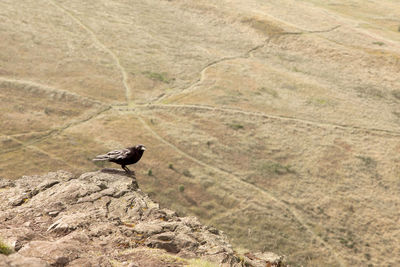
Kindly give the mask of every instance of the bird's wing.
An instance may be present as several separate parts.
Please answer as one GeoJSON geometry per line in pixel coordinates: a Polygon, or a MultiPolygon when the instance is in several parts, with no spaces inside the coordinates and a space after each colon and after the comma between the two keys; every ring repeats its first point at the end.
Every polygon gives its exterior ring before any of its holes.
{"type": "Polygon", "coordinates": [[[126,157],[130,152],[130,150],[128,149],[123,149],[121,150],[115,150],[111,151],[106,154],[109,159],[122,159],[126,158],[126,157]]]}
{"type": "Polygon", "coordinates": [[[107,153],[107,154],[95,156],[97,157],[94,159],[92,159],[96,161],[101,160],[115,160],[122,159],[126,158],[130,151],[129,149],[123,149],[119,150],[114,150],[107,153]]]}

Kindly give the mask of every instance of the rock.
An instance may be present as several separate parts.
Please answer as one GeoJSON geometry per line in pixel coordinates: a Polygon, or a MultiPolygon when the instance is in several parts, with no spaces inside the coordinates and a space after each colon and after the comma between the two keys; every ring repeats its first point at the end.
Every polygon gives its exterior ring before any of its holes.
{"type": "Polygon", "coordinates": [[[149,236],[161,233],[163,230],[163,229],[162,225],[155,223],[151,223],[141,222],[135,226],[134,229],[134,230],[140,234],[145,234],[143,235],[149,236]]]}
{"type": "Polygon", "coordinates": [[[255,253],[241,258],[235,253],[222,232],[215,228],[202,225],[196,217],[179,217],[174,211],[162,209],[137,187],[136,178],[119,171],[115,171],[85,173],[78,177],[66,172],[60,171],[41,176],[27,176],[15,181],[1,181],[0,202],[0,236],[12,244],[17,252],[9,256],[0,256],[0,266],[121,266],[178,266],[190,264],[183,258],[201,258],[221,266],[269,266],[279,266],[283,259],[275,254],[255,253]]]}
{"type": "Polygon", "coordinates": [[[191,252],[195,252],[197,248],[200,245],[199,242],[189,235],[184,233],[177,233],[174,239],[174,241],[177,245],[179,247],[191,252]]]}
{"type": "Polygon", "coordinates": [[[170,232],[168,233],[164,233],[155,235],[147,239],[147,240],[144,245],[150,246],[148,247],[163,249],[167,251],[168,252],[174,253],[178,253],[181,249],[177,244],[175,241],[176,236],[174,233],[170,232]]]}
{"type": "Polygon", "coordinates": [[[113,266],[107,258],[108,257],[102,256],[98,256],[100,257],[89,257],[79,258],[75,260],[74,260],[68,264],[68,267],[93,267],[97,266],[106,267],[111,267],[113,266]]]}
{"type": "Polygon", "coordinates": [[[48,241],[31,241],[21,249],[18,253],[23,256],[28,257],[40,259],[45,261],[51,265],[60,266],[64,266],[73,260],[78,258],[81,252],[80,249],[80,243],[76,241],[65,242],[61,241],[52,242],[48,241]]]}
{"type": "Polygon", "coordinates": [[[14,187],[15,185],[15,184],[12,180],[8,180],[0,177],[0,190],[1,188],[5,188],[14,187]]]}
{"type": "Polygon", "coordinates": [[[275,267],[282,266],[283,258],[283,257],[270,252],[266,252],[260,253],[262,252],[257,252],[255,253],[246,253],[244,254],[245,258],[245,263],[251,266],[257,267],[261,267],[268,266],[275,267]]]}
{"type": "Polygon", "coordinates": [[[0,267],[27,267],[25,266],[34,267],[50,267],[50,266],[46,261],[36,258],[23,256],[17,253],[11,255],[10,256],[0,255],[0,267]]]}

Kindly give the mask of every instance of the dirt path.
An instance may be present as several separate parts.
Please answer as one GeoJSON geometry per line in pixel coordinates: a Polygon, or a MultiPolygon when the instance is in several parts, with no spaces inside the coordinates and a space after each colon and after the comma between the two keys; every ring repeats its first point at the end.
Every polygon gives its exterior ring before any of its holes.
{"type": "MultiPolygon", "coordinates": [[[[212,111],[219,111],[223,112],[241,114],[249,116],[255,116],[264,118],[281,120],[297,122],[309,125],[314,125],[319,127],[323,127],[336,128],[347,130],[356,130],[368,132],[372,132],[381,133],[393,136],[400,136],[400,131],[395,131],[386,129],[374,128],[369,128],[351,125],[339,124],[332,123],[326,122],[321,122],[298,118],[294,117],[274,115],[258,112],[247,111],[238,109],[229,108],[225,108],[210,106],[198,105],[190,104],[192,105],[178,104],[151,104],[149,105],[138,105],[137,108],[177,108],[196,109],[212,111]]],[[[136,109],[124,108],[119,106],[118,108],[122,110],[130,111],[134,111],[136,109]]]]}
{"type": "Polygon", "coordinates": [[[17,139],[15,138],[10,138],[14,141],[18,143],[23,147],[30,149],[45,155],[54,160],[61,162],[71,168],[75,170],[76,166],[70,164],[63,159],[53,154],[39,148],[33,145],[25,144],[17,139]]]}
{"type": "Polygon", "coordinates": [[[362,28],[358,25],[364,25],[364,27],[369,26],[372,30],[376,26],[367,21],[359,17],[358,16],[357,20],[348,16],[345,16],[330,9],[327,9],[319,6],[314,3],[310,2],[308,2],[308,4],[313,6],[313,8],[323,10],[329,10],[330,12],[330,16],[335,16],[338,20],[346,22],[348,26],[352,24],[353,25],[352,30],[370,37],[377,40],[378,41],[382,41],[388,44],[398,47],[396,48],[400,48],[400,44],[397,40],[389,39],[383,36],[362,28]]]}
{"type": "MultiPolygon", "coordinates": [[[[108,106],[88,115],[80,120],[76,120],[69,122],[62,126],[58,128],[52,129],[46,132],[46,133],[39,137],[31,139],[25,142],[16,141],[22,145],[14,147],[8,149],[0,150],[0,154],[3,154],[16,151],[24,147],[30,147],[35,144],[43,141],[47,139],[48,138],[58,135],[69,128],[83,123],[95,118],[104,113],[110,110],[111,110],[111,106],[108,106]]],[[[15,139],[11,136],[8,135],[4,137],[9,137],[15,139]]]]}
{"type": "Polygon", "coordinates": [[[243,54],[241,55],[229,57],[225,57],[211,62],[205,65],[200,71],[200,77],[188,87],[177,93],[171,94],[166,94],[159,98],[154,101],[155,103],[159,103],[163,100],[171,97],[176,96],[182,95],[184,98],[185,94],[190,93],[196,90],[197,90],[197,86],[201,84],[204,80],[205,78],[205,74],[208,69],[222,62],[243,58],[249,58],[253,52],[264,47],[268,42],[271,39],[266,39],[263,44],[258,45],[250,49],[243,54]]]}
{"type": "Polygon", "coordinates": [[[156,132],[147,124],[143,118],[138,115],[137,116],[139,120],[148,131],[152,133],[154,137],[180,154],[201,166],[207,168],[223,175],[230,178],[242,186],[242,188],[247,188],[248,190],[255,191],[263,195],[277,204],[281,209],[286,211],[292,215],[307,231],[308,233],[324,247],[328,249],[337,262],[342,266],[346,266],[343,260],[333,248],[313,231],[303,217],[296,212],[296,210],[279,199],[266,190],[258,187],[239,178],[238,176],[206,163],[190,155],[183,151],[173,144],[169,142],[162,137],[156,132]]]}
{"type": "Polygon", "coordinates": [[[42,131],[33,131],[24,133],[20,133],[8,135],[0,135],[0,139],[3,138],[15,138],[28,135],[35,134],[46,134],[50,132],[50,130],[46,130],[42,131]]]}
{"type": "MultiPolygon", "coordinates": [[[[304,30],[293,32],[283,32],[271,35],[270,37],[266,39],[263,43],[256,46],[250,49],[244,53],[240,55],[230,57],[226,57],[215,60],[207,64],[200,70],[199,75],[200,77],[189,86],[181,91],[176,93],[169,94],[165,94],[159,98],[154,101],[154,103],[159,103],[163,100],[176,96],[180,96],[184,97],[188,94],[198,89],[198,85],[199,85],[203,82],[205,78],[205,74],[208,69],[220,63],[232,60],[241,59],[252,57],[252,53],[258,50],[263,48],[274,38],[285,35],[291,35],[310,34],[327,33],[335,30],[341,27],[341,25],[337,25],[328,29],[318,30],[304,30]]],[[[179,99],[181,98],[176,98],[179,99]]]]}
{"type": "Polygon", "coordinates": [[[33,90],[39,90],[44,92],[48,94],[55,93],[61,95],[66,95],[71,96],[71,97],[85,102],[87,101],[88,102],[100,104],[104,104],[104,103],[98,100],[88,97],[84,96],[65,90],[57,89],[53,87],[43,84],[26,80],[15,79],[4,77],[0,77],[0,86],[9,86],[13,87],[22,88],[28,90],[32,89],[33,90]]]}
{"type": "Polygon", "coordinates": [[[33,146],[33,144],[38,143],[47,139],[48,138],[59,134],[65,130],[71,127],[90,120],[96,117],[106,111],[112,108],[105,103],[104,103],[95,99],[89,98],[69,91],[57,89],[46,85],[35,82],[25,80],[13,79],[4,77],[0,77],[0,85],[6,86],[10,86],[20,88],[27,90],[41,90],[47,94],[51,94],[55,93],[63,96],[67,95],[78,100],[86,102],[94,103],[103,106],[104,108],[86,116],[80,120],[75,120],[68,123],[60,127],[44,131],[36,131],[24,133],[15,134],[11,135],[4,135],[0,136],[0,137],[5,138],[9,138],[13,140],[17,143],[19,143],[19,145],[8,149],[0,150],[0,154],[3,154],[16,151],[25,147],[32,150],[35,150],[52,158],[63,162],[70,167],[74,167],[73,166],[61,159],[45,151],[33,146]],[[28,135],[29,134],[40,134],[40,136],[31,139],[25,142],[19,141],[16,137],[28,135]]]}
{"type": "Polygon", "coordinates": [[[73,12],[56,3],[56,2],[52,0],[48,0],[49,4],[50,3],[61,11],[66,15],[69,17],[81,27],[90,35],[93,41],[98,47],[102,49],[110,55],[114,61],[116,66],[119,70],[121,73],[122,77],[122,81],[124,89],[125,89],[126,101],[129,105],[132,99],[132,92],[131,88],[128,83],[128,77],[127,72],[123,66],[121,64],[119,59],[114,52],[110,49],[103,43],[101,42],[92,29],[91,29],[86,25],[78,18],[73,14],[73,12]]]}
{"type": "MultiPolygon", "coordinates": [[[[340,265],[345,266],[347,253],[344,247],[336,246],[333,240],[324,240],[316,232],[312,224],[313,218],[308,216],[294,205],[288,203],[276,192],[268,188],[264,189],[243,180],[240,175],[223,169],[212,161],[208,161],[200,156],[195,157],[178,144],[177,138],[165,139],[165,132],[154,127],[147,122],[146,110],[155,109],[164,109],[172,114],[178,114],[182,111],[203,111],[223,115],[244,115],[249,120],[259,118],[269,123],[288,123],[298,125],[307,125],[307,128],[320,127],[339,131],[345,130],[347,134],[362,135],[366,136],[372,134],[384,137],[400,137],[400,128],[395,125],[383,124],[374,128],[367,124],[363,127],[354,125],[358,122],[348,124],[332,121],[325,117],[320,121],[311,117],[299,118],[299,114],[293,113],[293,117],[235,108],[190,104],[162,104],[161,101],[169,99],[171,102],[191,95],[192,92],[202,92],[208,85],[211,72],[228,62],[254,60],[259,60],[258,53],[270,48],[270,42],[277,40],[273,38],[292,39],[308,34],[317,34],[315,39],[326,38],[326,47],[337,39],[328,39],[332,35],[324,34],[336,30],[343,25],[339,30],[347,34],[353,33],[383,41],[398,48],[399,42],[382,37],[372,31],[356,26],[360,21],[345,19],[339,19],[333,23],[326,23],[327,29],[322,29],[317,24],[315,30],[307,30],[307,26],[302,27],[287,22],[278,14],[274,16],[261,12],[260,17],[269,16],[268,20],[290,26],[287,31],[269,35],[267,39],[257,39],[249,50],[234,50],[233,56],[219,58],[215,56],[209,62],[193,70],[194,74],[182,90],[175,87],[163,96],[155,100],[154,104],[133,105],[134,96],[133,83],[129,78],[124,59],[123,47],[107,41],[107,36],[91,28],[89,20],[78,12],[79,9],[68,5],[66,1],[46,0],[47,7],[54,7],[53,12],[69,20],[72,24],[72,28],[79,29],[79,34],[86,38],[89,43],[95,45],[94,49],[103,51],[103,57],[110,59],[113,71],[122,84],[117,80],[115,86],[117,90],[124,90],[126,101],[126,106],[109,105],[100,101],[74,93],[31,81],[0,77],[0,84],[10,84],[22,90],[44,90],[46,94],[65,94],[79,100],[95,102],[100,105],[86,110],[84,114],[74,120],[62,122],[54,128],[44,131],[0,136],[0,138],[8,138],[16,142],[14,147],[1,149],[0,154],[16,151],[24,148],[38,152],[58,162],[62,162],[72,168],[77,168],[63,160],[63,156],[58,156],[46,151],[37,145],[62,133],[69,128],[91,121],[101,115],[110,116],[107,112],[111,109],[128,112],[137,116],[143,125],[143,131],[150,133],[162,143],[178,153],[188,160],[202,167],[218,173],[227,180],[231,181],[234,187],[239,187],[242,192],[254,195],[260,195],[261,200],[271,201],[294,220],[304,227],[306,234],[316,241],[316,245],[330,253],[328,257],[333,259],[340,265]],[[36,134],[25,141],[20,141],[18,137],[31,134],[36,134]]],[[[219,51],[215,55],[227,55],[216,47],[214,48],[219,51]]],[[[356,50],[358,48],[344,44],[347,48],[356,50]]],[[[294,74],[299,77],[304,74],[294,74]]],[[[242,5],[248,5],[242,1],[242,5]]],[[[340,17],[340,13],[334,16],[340,17]]],[[[243,203],[244,208],[247,203],[243,203]]]]}

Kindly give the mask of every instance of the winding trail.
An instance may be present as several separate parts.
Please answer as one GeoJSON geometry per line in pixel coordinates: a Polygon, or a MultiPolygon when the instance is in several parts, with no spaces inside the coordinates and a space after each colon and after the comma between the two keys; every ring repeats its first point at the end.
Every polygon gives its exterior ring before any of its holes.
{"type": "Polygon", "coordinates": [[[103,43],[101,42],[94,32],[90,27],[86,25],[68,9],[64,7],[52,0],[47,0],[48,2],[57,8],[69,17],[88,33],[91,37],[94,43],[99,47],[105,51],[111,56],[114,61],[116,66],[119,70],[122,76],[122,81],[125,91],[125,95],[127,104],[130,105],[132,96],[132,91],[130,85],[129,87],[127,71],[125,69],[121,64],[119,59],[114,52],[110,49],[103,43]]]}
{"type": "Polygon", "coordinates": [[[341,25],[337,25],[328,29],[322,30],[303,30],[296,32],[283,32],[276,34],[279,35],[288,35],[292,34],[296,35],[303,34],[308,34],[323,33],[327,33],[335,30],[341,27],[341,25]]]}
{"type": "MultiPolygon", "coordinates": [[[[93,119],[101,114],[111,110],[112,106],[108,106],[106,107],[86,116],[80,120],[76,120],[69,122],[62,126],[58,128],[51,129],[41,136],[36,138],[31,139],[28,141],[24,142],[16,141],[21,144],[18,146],[2,150],[0,150],[0,154],[3,154],[13,152],[18,150],[24,147],[29,147],[33,145],[34,144],[39,143],[49,138],[60,134],[64,131],[71,127],[81,124],[90,120],[93,119]]],[[[11,136],[8,135],[4,137],[9,137],[14,139],[17,140],[11,136]]]]}
{"type": "Polygon", "coordinates": [[[102,108],[90,114],[79,120],[74,120],[60,127],[42,131],[36,131],[7,135],[1,135],[0,138],[8,138],[14,141],[20,145],[6,149],[0,150],[0,154],[4,154],[16,151],[25,147],[32,150],[35,150],[56,160],[64,162],[68,167],[74,167],[62,159],[51,154],[37,147],[33,146],[35,144],[43,141],[51,137],[59,134],[70,127],[83,123],[96,117],[106,111],[110,110],[112,108],[108,104],[101,101],[77,94],[69,91],[57,89],[46,85],[31,81],[0,77],[0,86],[7,86],[24,90],[31,91],[29,90],[35,91],[39,90],[49,95],[53,94],[57,94],[62,97],[68,96],[74,99],[102,106],[102,108]],[[29,135],[30,134],[39,134],[40,136],[31,139],[25,142],[18,141],[17,137],[29,135]]]}
{"type": "Polygon", "coordinates": [[[65,130],[73,126],[86,122],[111,109],[111,106],[104,102],[74,93],[69,91],[57,89],[43,84],[26,80],[14,79],[4,77],[0,77],[0,86],[7,86],[15,88],[21,88],[28,91],[32,90],[35,91],[39,90],[49,95],[53,94],[57,94],[62,97],[67,96],[81,101],[103,106],[104,108],[86,116],[80,120],[74,120],[58,128],[41,131],[36,131],[7,135],[1,135],[0,138],[6,139],[10,139],[19,144],[19,145],[6,149],[0,150],[0,154],[4,154],[16,151],[25,148],[36,151],[58,161],[62,162],[69,167],[76,168],[76,166],[70,164],[64,160],[46,151],[34,146],[34,144],[39,143],[51,137],[59,134],[65,130]],[[36,134],[41,135],[24,142],[20,141],[16,138],[23,136],[29,135],[31,134],[36,134]]]}
{"type": "Polygon", "coordinates": [[[219,63],[232,60],[250,57],[253,52],[264,47],[270,39],[266,39],[263,44],[258,45],[250,49],[243,54],[241,55],[228,57],[224,57],[214,61],[210,62],[203,67],[200,71],[200,77],[189,86],[181,91],[176,93],[169,94],[165,94],[154,101],[154,103],[159,103],[163,100],[171,97],[181,95],[181,98],[186,96],[185,94],[186,94],[194,91],[198,89],[196,87],[204,81],[206,72],[209,68],[219,64],[219,63]]]}
{"type": "MultiPolygon", "coordinates": [[[[19,143],[19,146],[0,151],[0,154],[11,152],[25,147],[42,153],[55,160],[60,161],[72,168],[75,167],[62,159],[33,145],[39,143],[49,138],[60,134],[65,130],[93,119],[112,108],[132,112],[136,115],[146,130],[162,143],[169,147],[186,158],[203,167],[214,171],[226,177],[240,185],[243,190],[264,196],[264,198],[274,202],[281,209],[289,213],[318,243],[329,251],[331,256],[342,266],[346,266],[343,259],[330,245],[314,232],[309,222],[298,213],[296,209],[283,201],[268,191],[243,180],[239,176],[195,158],[161,136],[132,108],[132,89],[129,84],[127,71],[121,64],[120,60],[117,55],[100,40],[92,29],[86,25],[75,15],[73,10],[68,9],[53,0],[45,0],[67,16],[88,33],[94,44],[107,53],[113,60],[117,68],[121,74],[122,82],[125,93],[127,108],[119,106],[108,106],[79,120],[69,122],[62,126],[45,132],[39,137],[23,142],[16,139],[19,134],[6,136],[19,143]]],[[[163,96],[159,98],[154,102],[157,104],[134,106],[139,109],[154,108],[176,108],[199,109],[213,112],[218,111],[257,117],[290,121],[304,123],[317,126],[338,128],[352,130],[373,131],[398,136],[400,136],[400,132],[385,129],[369,128],[347,125],[336,124],[327,122],[320,122],[286,116],[271,115],[260,112],[247,111],[238,109],[198,105],[172,104],[165,105],[159,103],[164,99],[175,96],[182,96],[198,89],[200,84],[202,84],[206,78],[206,72],[212,67],[226,61],[251,57],[254,52],[265,47],[271,39],[269,38],[262,43],[254,47],[238,56],[226,57],[213,61],[207,64],[200,70],[198,79],[194,81],[185,89],[177,93],[163,96]]],[[[69,92],[54,89],[44,85],[25,81],[4,78],[0,78],[0,82],[6,82],[23,85],[36,86],[46,90],[67,93],[69,92]]],[[[340,27],[340,24],[327,30],[313,31],[287,32],[283,32],[276,35],[304,34],[321,33],[332,31],[340,27]]],[[[83,96],[75,95],[83,99],[83,96]]],[[[91,101],[95,101],[88,98],[84,98],[91,101]]]]}
{"type": "Polygon", "coordinates": [[[15,138],[28,135],[39,134],[47,134],[52,130],[44,130],[42,131],[33,131],[24,133],[8,134],[10,135],[4,134],[5,135],[0,135],[0,139],[2,138],[6,139],[7,138],[15,138]]]}
{"type": "MultiPolygon", "coordinates": [[[[33,138],[26,142],[22,142],[14,138],[18,136],[25,135],[30,133],[19,134],[15,135],[3,135],[2,137],[10,138],[21,145],[12,148],[1,150],[0,154],[3,154],[19,150],[24,147],[35,150],[52,158],[63,162],[70,167],[74,167],[62,159],[32,145],[45,140],[50,137],[60,134],[65,130],[71,127],[85,122],[90,120],[111,109],[111,105],[106,107],[80,120],[70,122],[61,127],[44,131],[45,134],[37,138],[33,138]]],[[[87,32],[91,37],[95,45],[107,52],[113,59],[122,76],[122,82],[125,90],[125,94],[127,105],[130,106],[132,97],[131,88],[128,83],[128,76],[126,70],[121,64],[119,59],[113,51],[100,41],[92,29],[87,26],[70,11],[52,0],[46,0],[52,5],[69,17],[87,32]]],[[[53,88],[49,86],[29,81],[0,77],[0,84],[7,85],[28,86],[51,93],[66,94],[79,99],[97,103],[98,104],[105,104],[102,102],[70,92],[53,88]]]]}
{"type": "Polygon", "coordinates": [[[223,175],[230,178],[242,186],[242,189],[246,189],[263,195],[268,199],[276,203],[277,206],[283,210],[287,211],[289,213],[306,229],[309,234],[323,246],[327,248],[338,263],[342,266],[346,266],[343,260],[333,248],[312,230],[302,217],[302,216],[298,214],[296,210],[271,194],[271,193],[264,189],[256,186],[239,178],[238,176],[206,163],[188,154],[173,144],[169,142],[152,129],[146,121],[139,115],[137,115],[138,119],[149,132],[157,139],[178,153],[196,163],[199,165],[214,171],[223,175]]]}
{"type": "MultiPolygon", "coordinates": [[[[359,25],[351,28],[353,30],[360,33],[372,38],[376,39],[376,40],[385,42],[398,47],[399,49],[400,47],[400,42],[397,41],[392,39],[389,39],[383,36],[373,32],[366,29],[367,27],[372,29],[376,27],[376,25],[371,23],[366,20],[361,18],[362,17],[358,17],[357,20],[348,16],[345,17],[344,15],[339,12],[332,11],[330,15],[335,17],[339,20],[345,19],[348,23],[352,23],[354,25],[359,25]],[[365,25],[363,27],[359,26],[361,25],[365,25]]],[[[312,5],[315,9],[316,8],[324,10],[324,8],[315,3],[311,2],[313,1],[308,1],[308,4],[312,5]]]]}
{"type": "Polygon", "coordinates": [[[26,80],[15,79],[4,77],[0,77],[0,86],[7,86],[17,88],[21,88],[25,90],[39,90],[44,92],[48,94],[53,94],[51,93],[57,94],[61,96],[69,96],[76,99],[83,101],[85,101],[98,104],[104,104],[104,103],[98,100],[88,97],[84,96],[65,90],[57,89],[53,87],[35,82],[30,81],[26,80]]]}
{"type": "MultiPolygon", "coordinates": [[[[326,122],[321,122],[293,117],[287,116],[273,115],[260,112],[247,111],[239,109],[218,107],[201,105],[175,104],[150,104],[146,105],[137,105],[136,108],[138,109],[145,108],[149,109],[153,108],[166,109],[177,108],[194,109],[210,111],[218,111],[237,114],[241,114],[249,116],[254,116],[264,118],[280,120],[297,122],[305,124],[318,126],[321,127],[337,128],[345,130],[356,130],[368,132],[373,132],[382,133],[394,136],[400,136],[400,131],[396,131],[392,130],[376,128],[371,128],[342,124],[338,124],[326,122]]],[[[135,111],[135,108],[125,108],[120,106],[117,108],[121,111],[135,111]]]]}
{"type": "Polygon", "coordinates": [[[53,154],[39,148],[35,146],[31,145],[24,144],[24,143],[15,138],[10,138],[14,141],[21,144],[21,146],[25,147],[31,150],[33,150],[40,153],[45,155],[54,160],[61,162],[71,168],[74,169],[77,167],[67,162],[63,159],[53,154]]]}
{"type": "MultiPolygon", "coordinates": [[[[213,61],[205,65],[200,71],[200,77],[189,86],[181,91],[176,93],[169,94],[169,95],[165,94],[154,101],[154,103],[159,103],[163,100],[175,96],[182,95],[184,98],[186,94],[194,91],[198,89],[196,87],[204,81],[205,77],[205,73],[209,68],[214,66],[222,62],[238,59],[242,59],[252,57],[252,53],[258,50],[263,48],[274,38],[279,36],[290,35],[313,34],[323,33],[327,33],[335,30],[341,27],[341,25],[337,25],[328,29],[318,30],[303,30],[295,32],[282,32],[270,35],[263,43],[257,45],[240,55],[228,57],[224,57],[213,61]]],[[[181,98],[176,98],[179,99],[181,98]]]]}

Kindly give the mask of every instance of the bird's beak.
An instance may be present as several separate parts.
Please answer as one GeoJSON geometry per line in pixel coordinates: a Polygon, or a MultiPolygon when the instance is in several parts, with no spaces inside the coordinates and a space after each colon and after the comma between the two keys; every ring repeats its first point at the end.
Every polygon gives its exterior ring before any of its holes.
{"type": "Polygon", "coordinates": [[[147,149],[144,147],[142,147],[141,150],[145,151],[147,149]]]}

